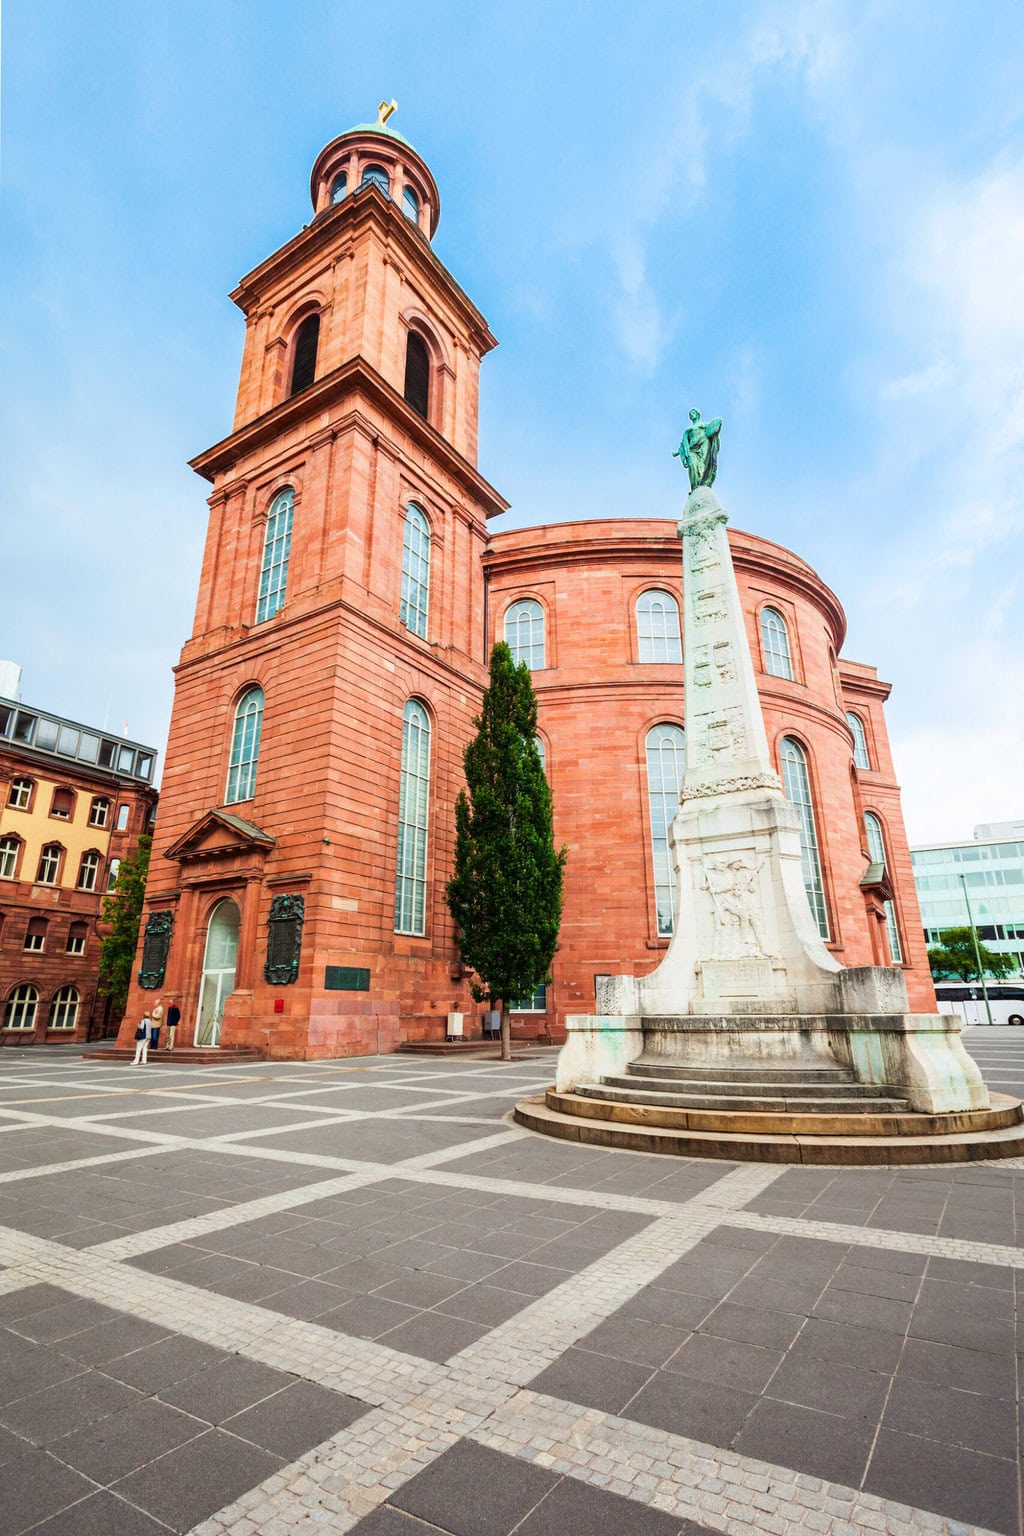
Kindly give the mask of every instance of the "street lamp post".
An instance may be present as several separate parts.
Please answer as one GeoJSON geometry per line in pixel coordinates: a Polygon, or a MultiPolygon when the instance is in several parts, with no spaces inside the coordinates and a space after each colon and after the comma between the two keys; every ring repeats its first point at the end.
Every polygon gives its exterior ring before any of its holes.
{"type": "Polygon", "coordinates": [[[992,1014],[984,972],[981,962],[979,943],[967,890],[966,877],[962,872],[959,876],[962,887],[971,931],[977,966],[985,1004],[988,1022],[991,1027],[993,1023],[992,1014]]]}

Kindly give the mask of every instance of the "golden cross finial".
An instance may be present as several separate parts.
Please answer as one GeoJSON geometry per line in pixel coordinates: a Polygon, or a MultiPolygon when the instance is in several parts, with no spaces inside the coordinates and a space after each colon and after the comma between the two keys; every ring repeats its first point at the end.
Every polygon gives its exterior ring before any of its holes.
{"type": "Polygon", "coordinates": [[[383,127],[387,122],[391,115],[396,111],[398,104],[396,100],[392,99],[389,103],[386,99],[379,104],[378,113],[378,125],[383,127]]]}

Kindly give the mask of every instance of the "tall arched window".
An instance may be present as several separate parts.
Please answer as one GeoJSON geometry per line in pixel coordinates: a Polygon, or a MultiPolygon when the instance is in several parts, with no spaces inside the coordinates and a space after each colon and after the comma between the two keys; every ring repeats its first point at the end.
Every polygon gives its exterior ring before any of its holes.
{"type": "Polygon", "coordinates": [[[429,592],[430,542],[429,526],[425,515],[419,507],[410,502],[406,510],[403,543],[402,587],[400,611],[401,622],[414,634],[426,639],[429,592]]]}
{"type": "Polygon", "coordinates": [[[534,741],[542,769],[547,777],[546,750],[544,740],[538,735],[534,737],[534,741]]]}
{"type": "Polygon", "coordinates": [[[320,323],[320,313],[313,313],[305,318],[298,327],[294,337],[291,381],[288,395],[293,396],[311,385],[315,379],[320,323]]]}
{"type": "Polygon", "coordinates": [[[640,594],[636,606],[639,662],[681,663],[682,659],[678,604],[672,594],[661,590],[649,590],[640,594]]]}
{"type": "Polygon", "coordinates": [[[410,186],[406,185],[403,191],[402,203],[403,213],[413,224],[418,224],[419,212],[419,201],[415,192],[410,186]]]}
{"type": "Polygon", "coordinates": [[[22,840],[13,834],[0,839],[0,878],[12,879],[16,877],[19,853],[22,846],[22,840]]]}
{"type": "Polygon", "coordinates": [[[59,843],[51,843],[42,847],[36,878],[36,883],[53,885],[58,882],[61,866],[63,850],[59,843]]]}
{"type": "Polygon", "coordinates": [[[775,608],[765,607],[761,611],[760,620],[765,672],[774,676],[792,680],[793,674],[788,634],[784,618],[775,608]]]}
{"type": "Polygon", "coordinates": [[[425,930],[426,863],[429,807],[430,721],[426,710],[418,700],[410,699],[404,708],[398,828],[397,867],[395,906],[395,930],[400,933],[423,934],[425,930]]]}
{"type": "Polygon", "coordinates": [[[294,507],[294,491],[288,488],[279,493],[274,499],[268,512],[258,593],[256,622],[260,623],[272,617],[284,604],[294,507]]]}
{"type": "Polygon", "coordinates": [[[76,1024],[79,1005],[79,993],[73,985],[66,985],[58,990],[52,999],[50,1009],[49,1028],[54,1029],[73,1030],[76,1024]]]}
{"type": "Polygon", "coordinates": [[[390,197],[390,184],[388,174],[384,167],[375,164],[366,167],[363,172],[360,185],[364,187],[371,184],[377,186],[386,197],[390,197]]]}
{"type": "Polygon", "coordinates": [[[346,173],[342,172],[335,177],[330,190],[330,201],[332,205],[338,203],[344,199],[347,189],[347,177],[346,173]]]}
{"type": "Polygon", "coordinates": [[[24,983],[14,989],[8,997],[4,1012],[3,1025],[4,1029],[33,1029],[38,1002],[38,991],[32,984],[24,983]]]}
{"type": "Polygon", "coordinates": [[[504,637],[511,650],[513,659],[517,664],[525,661],[532,672],[545,668],[544,614],[540,603],[532,599],[523,599],[512,604],[505,614],[504,625],[504,637]]]}
{"type": "MultiPolygon", "coordinates": [[[[871,861],[888,867],[884,836],[880,821],[872,812],[866,812],[864,818],[868,847],[871,861]]],[[[886,927],[891,957],[894,964],[903,964],[902,948],[894,905],[891,900],[885,903],[886,927]]]]}
{"type": "Polygon", "coordinates": [[[677,724],[664,723],[651,728],[646,739],[646,760],[658,931],[659,935],[671,935],[674,929],[675,907],[675,881],[669,849],[668,831],[679,805],[680,791],[685,770],[685,732],[677,724]]]}
{"type": "Polygon", "coordinates": [[[783,738],[780,749],[783,784],[786,797],[799,811],[802,866],[805,886],[811,910],[822,938],[828,940],[830,932],[814,811],[806,753],[800,743],[792,738],[783,738]]]}
{"type": "Polygon", "coordinates": [[[252,799],[255,791],[264,703],[263,689],[254,685],[244,693],[236,708],[225,798],[226,804],[252,799]]]}
{"type": "Polygon", "coordinates": [[[854,745],[853,758],[855,766],[862,769],[870,769],[871,765],[863,722],[859,716],[852,712],[847,712],[846,718],[854,739],[854,745]]]}
{"type": "Polygon", "coordinates": [[[430,356],[426,342],[418,332],[411,330],[407,333],[404,390],[404,398],[424,419],[428,419],[430,375],[430,356]]]}

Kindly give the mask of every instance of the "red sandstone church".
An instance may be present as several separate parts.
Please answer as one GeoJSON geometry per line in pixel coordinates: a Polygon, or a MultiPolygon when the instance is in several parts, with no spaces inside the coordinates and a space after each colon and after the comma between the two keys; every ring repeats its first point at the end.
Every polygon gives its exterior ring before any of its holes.
{"type": "MultiPolygon", "coordinates": [[[[443,890],[452,868],[455,799],[494,640],[503,637],[532,670],[558,841],[569,845],[564,920],[549,987],[520,1002],[516,1033],[561,1039],[564,1015],[594,1010],[596,975],[653,970],[669,941],[675,910],[667,831],[676,806],[685,753],[679,543],[669,520],[588,521],[488,535],[488,521],[508,505],[476,468],[479,363],[496,344],[483,316],[431,250],[440,201],[429,167],[383,117],[329,143],[312,168],[313,221],[245,278],[232,295],[247,320],[233,432],[192,462],[213,490],[194,630],[181,652],[137,972],[123,1036],[157,992],[182,999],[181,1044],[253,1046],[277,1057],[325,1057],[393,1050],[404,1040],[443,1037],[449,1012],[463,1012],[474,1035],[483,1021],[461,968],[443,890]]],[[[889,690],[872,667],[840,658],[846,623],[838,599],[800,557],[759,537],[730,533],[770,744],[789,799],[801,809],[805,880],[812,910],[828,946],[843,964],[900,964],[914,1009],[935,1008],[883,710],[889,690]]]]}

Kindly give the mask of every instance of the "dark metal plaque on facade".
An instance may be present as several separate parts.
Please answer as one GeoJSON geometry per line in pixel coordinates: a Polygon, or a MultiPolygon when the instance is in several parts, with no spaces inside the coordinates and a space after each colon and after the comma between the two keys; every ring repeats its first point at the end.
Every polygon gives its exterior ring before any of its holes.
{"type": "Polygon", "coordinates": [[[267,957],[264,971],[265,979],[270,985],[285,985],[295,982],[298,975],[304,914],[304,897],[300,894],[283,894],[272,898],[268,922],[268,936],[267,957]]]}
{"type": "Polygon", "coordinates": [[[370,969],[336,966],[326,966],[325,971],[325,990],[344,990],[369,991],[370,969]]]}
{"type": "Polygon", "coordinates": [[[161,986],[164,979],[173,923],[173,912],[168,909],[149,913],[144,936],[143,951],[138,983],[145,989],[155,989],[161,986]]]}

